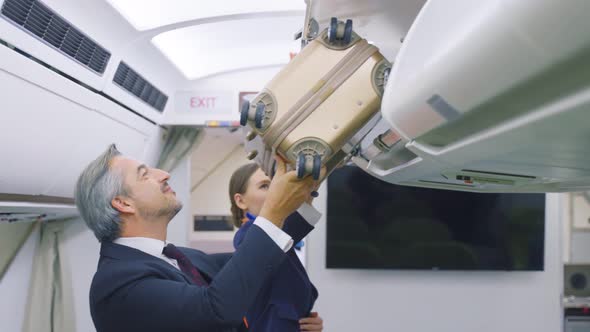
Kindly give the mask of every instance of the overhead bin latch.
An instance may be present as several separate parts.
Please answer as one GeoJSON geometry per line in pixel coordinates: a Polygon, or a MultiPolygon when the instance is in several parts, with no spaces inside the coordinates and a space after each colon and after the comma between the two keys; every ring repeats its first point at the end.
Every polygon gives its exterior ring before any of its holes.
{"type": "Polygon", "coordinates": [[[316,38],[319,34],[320,27],[318,22],[311,16],[312,0],[306,0],[306,12],[305,16],[303,29],[302,29],[295,33],[294,40],[297,40],[301,38],[301,50],[310,42],[316,38]]]}
{"type": "Polygon", "coordinates": [[[392,147],[401,141],[401,136],[395,132],[391,130],[387,130],[386,132],[379,135],[373,140],[373,144],[367,147],[365,151],[362,152],[362,155],[369,160],[373,159],[378,155],[390,151],[392,147]]]}

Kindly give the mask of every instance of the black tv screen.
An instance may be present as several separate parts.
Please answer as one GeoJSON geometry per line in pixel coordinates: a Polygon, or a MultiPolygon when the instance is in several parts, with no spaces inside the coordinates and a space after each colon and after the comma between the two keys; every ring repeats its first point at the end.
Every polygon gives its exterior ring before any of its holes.
{"type": "Polygon", "coordinates": [[[544,270],[544,244],[545,194],[476,193],[402,186],[386,183],[353,166],[346,166],[333,172],[328,179],[327,216],[327,268],[410,269],[479,270],[544,270]]]}

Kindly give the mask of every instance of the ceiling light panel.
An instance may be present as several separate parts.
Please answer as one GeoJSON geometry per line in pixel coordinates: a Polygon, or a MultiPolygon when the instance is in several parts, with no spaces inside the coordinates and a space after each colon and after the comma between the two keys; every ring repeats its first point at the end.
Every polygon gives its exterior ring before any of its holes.
{"type": "Polygon", "coordinates": [[[292,17],[262,18],[229,21],[193,26],[169,31],[154,37],[153,42],[188,79],[195,79],[219,73],[242,69],[283,64],[289,62],[289,53],[298,51],[300,43],[293,41],[293,34],[302,27],[304,16],[290,16],[292,17]]]}
{"type": "Polygon", "coordinates": [[[138,30],[145,30],[179,22],[203,18],[238,14],[243,13],[257,13],[298,10],[305,11],[305,5],[304,0],[224,0],[220,1],[198,0],[107,0],[110,4],[138,30]]]}

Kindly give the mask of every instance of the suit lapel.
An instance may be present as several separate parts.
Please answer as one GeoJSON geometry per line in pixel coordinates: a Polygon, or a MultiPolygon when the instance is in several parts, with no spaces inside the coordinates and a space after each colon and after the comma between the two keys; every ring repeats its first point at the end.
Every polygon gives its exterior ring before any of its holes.
{"type": "Polygon", "coordinates": [[[188,283],[192,284],[190,277],[186,275],[180,270],[170,264],[159,258],[134,248],[109,242],[104,242],[101,246],[101,256],[104,256],[119,260],[123,260],[144,261],[161,266],[175,273],[183,278],[188,283]]]}

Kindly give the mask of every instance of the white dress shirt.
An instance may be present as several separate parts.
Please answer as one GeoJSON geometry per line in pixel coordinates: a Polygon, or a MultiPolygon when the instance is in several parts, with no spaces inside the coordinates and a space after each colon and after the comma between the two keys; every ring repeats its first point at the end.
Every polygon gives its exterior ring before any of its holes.
{"type": "MultiPolygon", "coordinates": [[[[141,237],[121,237],[114,240],[114,243],[127,246],[141,251],[164,260],[178,269],[179,267],[176,260],[169,258],[163,254],[163,250],[167,243],[157,239],[141,237]]],[[[257,217],[253,224],[259,227],[286,253],[293,245],[293,239],[281,229],[263,217],[257,217]]],[[[305,202],[297,211],[310,225],[315,226],[322,215],[313,207],[305,202]]]]}
{"type": "MultiPolygon", "coordinates": [[[[293,239],[280,228],[271,222],[266,219],[262,217],[258,216],[254,222],[254,225],[256,225],[266,232],[281,249],[285,252],[289,251],[292,247],[294,243],[293,239]]],[[[310,225],[314,226],[319,221],[321,214],[311,205],[305,202],[297,211],[310,225]]]]}
{"type": "Polygon", "coordinates": [[[297,210],[297,211],[310,225],[315,226],[321,217],[321,213],[312,205],[307,203],[303,203],[297,210]]]}
{"type": "Polygon", "coordinates": [[[158,239],[141,237],[121,237],[114,240],[113,242],[120,245],[124,245],[144,252],[158,258],[162,259],[175,267],[179,270],[179,267],[176,260],[168,257],[163,254],[163,250],[167,243],[158,239]]]}

